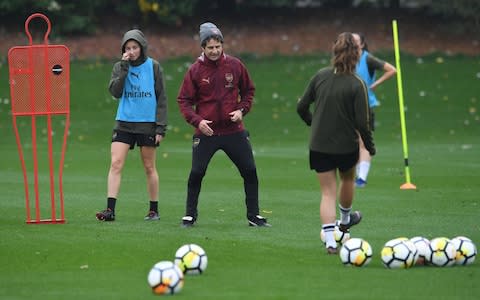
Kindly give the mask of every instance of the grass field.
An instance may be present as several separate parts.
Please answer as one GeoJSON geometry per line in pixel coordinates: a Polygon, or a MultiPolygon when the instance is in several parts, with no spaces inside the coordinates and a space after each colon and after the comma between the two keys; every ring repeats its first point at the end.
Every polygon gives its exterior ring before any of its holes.
{"type": "MultiPolygon", "coordinates": [[[[480,247],[480,97],[480,58],[439,56],[420,57],[402,56],[402,65],[411,176],[417,190],[399,190],[405,180],[396,83],[394,79],[381,86],[377,93],[382,103],[377,112],[378,123],[375,137],[377,148],[367,188],[357,191],[354,206],[365,214],[363,222],[352,230],[352,236],[365,238],[373,246],[374,254],[371,264],[364,268],[345,268],[336,256],[327,256],[320,240],[319,189],[315,176],[307,167],[307,147],[308,131],[295,112],[296,102],[314,71],[328,64],[328,57],[244,57],[257,87],[256,104],[246,120],[255,152],[260,182],[261,210],[274,227],[268,228],[249,228],[246,224],[241,178],[223,152],[214,157],[205,178],[200,199],[198,226],[190,229],[181,228],[190,158],[190,140],[192,129],[181,119],[175,100],[179,85],[190,58],[162,62],[165,70],[170,107],[170,129],[164,142],[158,151],[158,169],[160,177],[160,221],[148,223],[142,220],[148,209],[145,180],[138,151],[130,152],[117,205],[117,221],[110,223],[98,223],[93,213],[105,207],[106,179],[109,162],[110,137],[116,106],[106,89],[111,69],[111,62],[74,62],[71,66],[71,123],[64,173],[66,225],[27,225],[22,174],[11,123],[7,64],[0,67],[0,133],[3,138],[0,147],[0,299],[147,299],[153,297],[145,279],[151,266],[159,260],[172,260],[176,249],[186,243],[198,243],[208,252],[209,266],[205,275],[186,278],[184,289],[175,297],[179,299],[480,299],[480,261],[468,267],[435,268],[417,267],[407,270],[386,270],[380,260],[380,250],[387,240],[400,236],[451,237],[462,235],[470,237],[480,247]]],[[[43,203],[48,201],[48,182],[46,167],[43,162],[40,183],[43,203]]],[[[29,120],[21,119],[20,130],[28,136],[29,120]]],[[[44,153],[45,135],[40,125],[40,151],[44,153]]],[[[56,140],[60,138],[61,120],[55,120],[56,140]]],[[[27,149],[31,147],[27,138],[23,143],[27,149]]]]}

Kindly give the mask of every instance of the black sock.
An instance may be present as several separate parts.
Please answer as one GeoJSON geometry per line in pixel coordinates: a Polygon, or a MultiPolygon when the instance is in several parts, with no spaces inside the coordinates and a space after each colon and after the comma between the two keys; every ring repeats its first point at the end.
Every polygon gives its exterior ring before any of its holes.
{"type": "Polygon", "coordinates": [[[110,197],[108,197],[107,200],[107,208],[113,211],[115,211],[116,198],[110,197]]]}
{"type": "Polygon", "coordinates": [[[150,201],[150,211],[153,211],[158,213],[158,201],[150,201]]]}

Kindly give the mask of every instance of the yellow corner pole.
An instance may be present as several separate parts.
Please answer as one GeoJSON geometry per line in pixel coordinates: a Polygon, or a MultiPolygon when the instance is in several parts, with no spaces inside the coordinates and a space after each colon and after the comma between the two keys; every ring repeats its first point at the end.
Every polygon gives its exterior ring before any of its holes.
{"type": "Polygon", "coordinates": [[[410,179],[410,175],[408,157],[408,147],[406,129],[405,117],[403,95],[402,78],[401,73],[400,60],[399,45],[398,36],[397,21],[393,19],[392,23],[394,43],[395,55],[396,66],[397,72],[397,84],[399,100],[400,117],[401,125],[401,129],[403,150],[404,156],[405,172],[406,182],[400,186],[400,189],[416,189],[415,185],[411,183],[410,179]]]}

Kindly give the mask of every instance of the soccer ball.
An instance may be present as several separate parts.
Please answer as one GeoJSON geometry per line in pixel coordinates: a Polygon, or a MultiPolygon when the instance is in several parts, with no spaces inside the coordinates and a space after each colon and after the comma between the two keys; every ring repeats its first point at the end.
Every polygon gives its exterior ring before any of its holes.
{"type": "Polygon", "coordinates": [[[184,275],[180,268],[170,261],[160,261],[153,266],[149,272],[147,279],[150,286],[154,294],[175,294],[181,291],[183,287],[184,281],[184,275]]]}
{"type": "Polygon", "coordinates": [[[415,261],[415,257],[418,252],[417,251],[413,243],[407,239],[399,238],[386,242],[381,252],[381,259],[385,267],[393,269],[402,268],[409,268],[413,266],[415,261]]]}
{"type": "MultiPolygon", "coordinates": [[[[338,226],[339,222],[338,220],[337,222],[334,231],[334,237],[337,243],[343,244],[343,243],[349,239],[350,239],[350,233],[348,232],[344,232],[340,231],[338,226]]],[[[323,229],[323,227],[320,233],[320,237],[321,241],[325,244],[325,233],[323,229]]]]}
{"type": "Polygon", "coordinates": [[[176,252],[174,261],[177,266],[182,270],[184,274],[202,274],[207,269],[208,259],[206,253],[203,248],[195,244],[185,244],[179,248],[176,252]]]}
{"type": "Polygon", "coordinates": [[[413,254],[413,264],[412,266],[416,265],[419,258],[419,252],[415,245],[412,241],[408,239],[409,240],[405,240],[404,242],[409,248],[413,254]]]}
{"type": "Polygon", "coordinates": [[[473,263],[477,254],[477,250],[475,244],[468,238],[463,236],[459,236],[452,239],[451,238],[451,242],[456,250],[455,263],[458,265],[469,265],[473,263]]]}
{"type": "Polygon", "coordinates": [[[344,265],[355,266],[359,267],[368,265],[370,263],[372,256],[372,249],[370,245],[367,241],[360,238],[352,238],[344,242],[340,250],[340,256],[339,254],[341,260],[344,265]]]}
{"type": "Polygon", "coordinates": [[[414,245],[416,248],[418,252],[418,254],[417,258],[415,262],[416,265],[422,265],[426,264],[426,260],[425,258],[429,251],[429,247],[430,241],[424,237],[420,236],[415,236],[410,239],[410,240],[414,245]]]}
{"type": "Polygon", "coordinates": [[[456,252],[455,246],[451,243],[449,239],[445,237],[437,237],[430,241],[429,247],[426,258],[428,262],[436,266],[441,266],[439,267],[447,266],[451,266],[455,264],[456,252]]]}

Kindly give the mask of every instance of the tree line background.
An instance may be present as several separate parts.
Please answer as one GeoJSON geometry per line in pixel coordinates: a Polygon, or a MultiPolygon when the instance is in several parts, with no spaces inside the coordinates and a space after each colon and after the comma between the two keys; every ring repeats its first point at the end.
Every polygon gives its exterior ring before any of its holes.
{"type": "Polygon", "coordinates": [[[247,16],[254,12],[258,14],[263,12],[269,15],[280,13],[287,14],[291,12],[299,13],[303,10],[320,9],[390,9],[421,14],[428,18],[441,19],[456,28],[468,32],[480,32],[480,1],[476,0],[85,0],[81,1],[55,0],[0,0],[0,17],[2,21],[0,32],[6,30],[14,24],[18,25],[18,20],[24,20],[34,12],[40,12],[48,15],[52,22],[63,25],[56,28],[57,33],[72,35],[87,35],[95,32],[100,26],[104,25],[107,18],[112,16],[121,17],[136,24],[143,25],[160,25],[176,27],[181,26],[191,18],[204,15],[239,16],[247,16]]]}

